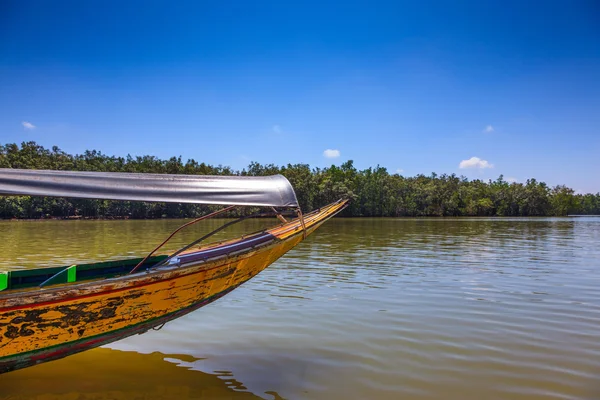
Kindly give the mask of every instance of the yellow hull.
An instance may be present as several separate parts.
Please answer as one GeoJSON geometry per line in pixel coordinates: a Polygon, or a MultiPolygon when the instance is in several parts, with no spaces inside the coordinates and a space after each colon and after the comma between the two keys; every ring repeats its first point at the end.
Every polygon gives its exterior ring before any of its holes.
{"type": "Polygon", "coordinates": [[[275,239],[267,244],[233,254],[227,254],[192,265],[159,267],[155,270],[114,278],[42,289],[14,291],[0,296],[0,373],[64,356],[142,332],[185,314],[217,299],[256,275],[303,240],[305,234],[310,234],[322,223],[345,207],[346,202],[337,202],[305,217],[306,233],[302,228],[300,221],[295,220],[268,231],[275,239]]]}

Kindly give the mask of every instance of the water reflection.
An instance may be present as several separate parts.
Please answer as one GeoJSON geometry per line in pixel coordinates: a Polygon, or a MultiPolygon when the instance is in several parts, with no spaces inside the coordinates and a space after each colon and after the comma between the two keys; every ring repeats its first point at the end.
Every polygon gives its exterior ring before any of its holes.
{"type": "MultiPolygon", "coordinates": [[[[255,399],[261,398],[246,391],[242,383],[231,377],[231,373],[226,371],[210,374],[197,371],[190,367],[198,360],[188,356],[178,355],[165,355],[160,353],[144,354],[120,351],[102,348],[75,355],[65,359],[14,372],[0,376],[0,398],[26,400],[76,399],[80,400],[119,399],[255,399]]],[[[280,397],[274,393],[262,398],[276,399],[280,397]]]]}
{"type": "MultiPolygon", "coordinates": [[[[154,364],[167,369],[169,377],[182,374],[182,385],[200,391],[200,384],[234,392],[233,396],[253,394],[262,397],[335,399],[340,398],[495,399],[600,398],[600,219],[585,218],[477,219],[338,219],[328,222],[312,237],[248,283],[217,302],[169,324],[160,331],[126,339],[110,346],[142,357],[138,364],[154,364]]],[[[76,222],[0,223],[0,231],[6,240],[0,243],[1,265],[24,268],[144,253],[181,221],[80,221],[76,222]]],[[[108,350],[94,350],[76,357],[90,357],[85,369],[72,358],[14,373],[27,378],[8,381],[13,373],[0,377],[0,387],[27,386],[43,368],[55,372],[52,393],[71,393],[70,380],[85,381],[92,370],[98,398],[112,392],[114,376],[103,364],[114,365],[108,358],[95,360],[95,351],[112,353],[108,350]]],[[[268,221],[254,221],[228,232],[232,235],[255,229],[268,221]]],[[[158,375],[144,398],[160,394],[158,375]]],[[[199,230],[182,236],[180,244],[198,235],[199,230]]],[[[137,368],[121,367],[121,375],[136,373],[137,368]]]]}
{"type": "MultiPolygon", "coordinates": [[[[7,256],[0,259],[0,270],[12,269],[31,268],[41,266],[58,266],[102,260],[111,260],[130,257],[144,256],[173,231],[188,220],[121,220],[119,221],[0,221],[0,236],[2,240],[0,251],[7,256]]],[[[213,219],[187,228],[176,235],[161,251],[173,251],[226,223],[227,219],[213,219]]],[[[234,237],[273,225],[273,218],[247,220],[243,226],[234,226],[213,236],[212,240],[221,240],[234,237]]]]}

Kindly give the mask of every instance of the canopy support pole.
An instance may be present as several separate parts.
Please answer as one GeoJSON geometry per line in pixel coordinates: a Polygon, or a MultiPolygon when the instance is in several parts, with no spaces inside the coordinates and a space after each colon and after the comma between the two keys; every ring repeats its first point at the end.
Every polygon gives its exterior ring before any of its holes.
{"type": "Polygon", "coordinates": [[[270,208],[275,212],[276,216],[282,223],[286,223],[288,222],[282,214],[273,207],[270,208]]]}
{"type": "Polygon", "coordinates": [[[214,212],[198,218],[183,225],[176,229],[173,233],[151,252],[132,269],[129,273],[130,274],[134,273],[138,268],[142,265],[159,249],[165,244],[178,232],[182,229],[186,227],[196,223],[202,220],[207,219],[213,217],[217,215],[233,209],[238,206],[233,205],[214,212]]]}
{"type": "Polygon", "coordinates": [[[300,207],[298,207],[297,210],[298,215],[302,226],[303,232],[303,237],[305,240],[307,235],[305,223],[302,212],[300,207]]]}

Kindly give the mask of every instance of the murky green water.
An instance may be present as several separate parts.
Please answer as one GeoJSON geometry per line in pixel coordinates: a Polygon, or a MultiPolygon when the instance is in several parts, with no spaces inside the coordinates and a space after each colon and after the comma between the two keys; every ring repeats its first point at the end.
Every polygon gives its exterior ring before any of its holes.
{"type": "MultiPolygon", "coordinates": [[[[304,243],[248,283],[217,302],[152,332],[54,362],[0,376],[0,399],[185,399],[189,398],[390,399],[600,399],[600,218],[540,219],[337,219],[330,221],[304,243]]],[[[0,268],[28,268],[38,265],[67,265],[71,263],[143,254],[182,221],[72,221],[68,222],[0,222],[0,268]]],[[[267,221],[251,221],[242,230],[256,230],[267,221]]],[[[199,234],[198,228],[179,239],[179,245],[199,234]]]]}

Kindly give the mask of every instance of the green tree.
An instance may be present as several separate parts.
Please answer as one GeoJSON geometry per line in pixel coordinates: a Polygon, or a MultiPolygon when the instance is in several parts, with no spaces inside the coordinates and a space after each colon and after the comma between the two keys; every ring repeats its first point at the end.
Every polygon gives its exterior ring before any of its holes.
{"type": "MultiPolygon", "coordinates": [[[[469,180],[463,176],[430,174],[407,177],[390,173],[380,166],[358,170],[352,160],[322,169],[303,164],[280,166],[253,162],[241,171],[234,171],[229,167],[220,165],[214,166],[191,159],[184,162],[179,155],[165,160],[150,155],[121,157],[109,156],[95,150],[87,150],[82,154],[70,155],[55,146],[48,150],[34,142],[24,142],[19,145],[12,143],[0,145],[0,168],[26,168],[61,170],[152,173],[259,176],[281,174],[287,177],[295,188],[299,203],[304,210],[313,209],[343,197],[352,198],[352,202],[342,215],[349,216],[532,216],[579,214],[600,214],[600,194],[574,194],[573,190],[563,185],[550,188],[544,183],[531,178],[524,183],[507,183],[501,175],[496,181],[469,180]]],[[[216,207],[192,204],[145,203],[88,199],[40,198],[22,197],[0,197],[0,218],[45,218],[49,217],[130,218],[193,217],[206,213],[216,207]]],[[[249,209],[239,209],[237,213],[248,213],[249,209]]]]}

